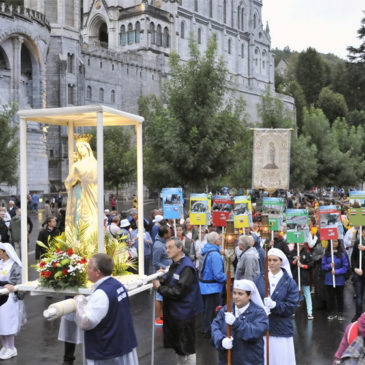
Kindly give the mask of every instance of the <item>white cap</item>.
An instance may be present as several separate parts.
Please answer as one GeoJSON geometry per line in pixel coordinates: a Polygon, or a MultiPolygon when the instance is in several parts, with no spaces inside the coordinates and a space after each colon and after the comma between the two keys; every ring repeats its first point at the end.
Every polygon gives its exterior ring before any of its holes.
{"type": "Polygon", "coordinates": [[[156,223],[162,222],[161,221],[165,218],[161,215],[156,215],[154,220],[151,222],[156,223]]]}
{"type": "Polygon", "coordinates": [[[264,305],[260,296],[257,288],[254,282],[250,280],[244,279],[240,280],[234,280],[234,284],[232,288],[241,290],[248,291],[252,293],[251,300],[253,302],[257,305],[265,309],[264,305]]]}
{"type": "Polygon", "coordinates": [[[128,219],[123,219],[122,221],[121,219],[120,226],[120,227],[125,228],[130,226],[130,223],[128,219]]]}
{"type": "Polygon", "coordinates": [[[110,213],[110,210],[109,209],[105,209],[104,212],[105,213],[110,213]]]}

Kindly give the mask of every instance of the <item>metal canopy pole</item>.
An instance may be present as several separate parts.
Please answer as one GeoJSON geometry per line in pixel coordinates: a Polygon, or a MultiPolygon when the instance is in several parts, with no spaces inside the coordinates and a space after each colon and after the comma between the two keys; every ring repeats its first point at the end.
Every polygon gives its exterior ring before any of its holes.
{"type": "Polygon", "coordinates": [[[144,233],[144,211],[143,182],[143,151],[142,128],[142,123],[137,123],[136,126],[137,157],[137,189],[138,211],[138,273],[140,276],[144,275],[144,239],[143,241],[144,233]]]}
{"type": "Polygon", "coordinates": [[[103,127],[103,111],[98,111],[97,114],[97,197],[98,219],[98,253],[104,253],[104,171],[103,169],[104,165],[104,161],[103,157],[104,153],[103,127]]]}
{"type": "Polygon", "coordinates": [[[28,282],[28,261],[27,228],[27,166],[27,137],[26,132],[27,124],[27,120],[23,118],[20,118],[20,185],[21,213],[21,249],[22,271],[22,283],[24,284],[28,282]]]}

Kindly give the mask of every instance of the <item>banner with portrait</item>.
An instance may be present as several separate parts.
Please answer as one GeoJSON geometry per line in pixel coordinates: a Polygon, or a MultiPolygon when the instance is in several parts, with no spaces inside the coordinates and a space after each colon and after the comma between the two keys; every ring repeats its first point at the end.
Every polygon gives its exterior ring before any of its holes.
{"type": "Polygon", "coordinates": [[[349,196],[350,206],[349,219],[350,225],[355,226],[365,226],[365,191],[350,191],[349,196]]]}
{"type": "Polygon", "coordinates": [[[251,227],[252,225],[252,206],[250,197],[246,196],[237,196],[235,197],[234,198],[234,228],[242,228],[251,227]]]}
{"type": "Polygon", "coordinates": [[[302,243],[306,242],[306,238],[309,234],[308,219],[308,210],[304,209],[287,209],[286,212],[287,235],[286,239],[287,243],[302,243]]]}
{"type": "Polygon", "coordinates": [[[267,215],[269,217],[269,221],[270,231],[282,231],[283,221],[284,203],[284,199],[282,198],[264,197],[262,201],[262,213],[263,215],[267,215]]]}
{"type": "Polygon", "coordinates": [[[163,208],[163,213],[164,219],[178,219],[183,218],[183,195],[182,188],[163,188],[161,192],[163,208]]]}
{"type": "Polygon", "coordinates": [[[210,215],[211,201],[207,194],[190,194],[190,225],[206,225],[210,223],[210,215]]]}
{"type": "Polygon", "coordinates": [[[289,190],[290,164],[290,153],[291,133],[291,129],[254,129],[253,156],[252,187],[254,189],[263,189],[267,191],[274,191],[278,189],[289,190]]]}
{"type": "Polygon", "coordinates": [[[231,198],[230,196],[214,196],[213,200],[212,209],[212,215],[213,225],[217,227],[226,227],[227,223],[226,223],[228,219],[232,218],[233,220],[233,214],[234,203],[231,198]]]}

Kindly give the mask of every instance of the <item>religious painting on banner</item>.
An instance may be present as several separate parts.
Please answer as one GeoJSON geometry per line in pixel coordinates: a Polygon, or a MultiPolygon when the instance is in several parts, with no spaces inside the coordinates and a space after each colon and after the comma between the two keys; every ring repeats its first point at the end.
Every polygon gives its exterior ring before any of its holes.
{"type": "Polygon", "coordinates": [[[183,195],[182,188],[163,188],[161,192],[162,197],[163,211],[163,215],[164,219],[179,219],[183,217],[183,195]]]}
{"type": "Polygon", "coordinates": [[[365,191],[350,191],[349,195],[350,205],[349,219],[350,225],[355,226],[365,226],[365,191]]]}
{"type": "Polygon", "coordinates": [[[263,215],[267,215],[269,217],[269,221],[270,231],[281,231],[283,226],[284,199],[282,198],[264,197],[262,201],[262,213],[263,215]]]}
{"type": "Polygon", "coordinates": [[[252,226],[252,206],[250,197],[246,196],[238,196],[234,197],[234,228],[244,228],[252,226]]]}
{"type": "Polygon", "coordinates": [[[233,215],[234,203],[231,198],[230,196],[214,196],[213,200],[212,211],[212,215],[213,225],[217,227],[226,227],[227,223],[226,223],[228,219],[233,219],[233,215]]]}
{"type": "Polygon", "coordinates": [[[334,204],[330,206],[319,206],[317,210],[319,218],[319,224],[320,240],[328,240],[339,239],[343,238],[342,226],[341,217],[341,213],[334,204]]]}
{"type": "Polygon", "coordinates": [[[190,223],[193,225],[206,225],[210,223],[210,211],[211,205],[210,207],[211,201],[207,194],[190,194],[190,223]]]}
{"type": "Polygon", "coordinates": [[[309,233],[308,220],[308,211],[305,209],[287,209],[286,212],[287,235],[286,239],[287,243],[302,243],[306,242],[306,238],[309,233]]]}
{"type": "Polygon", "coordinates": [[[270,192],[279,189],[289,190],[290,164],[290,153],[291,129],[254,129],[253,156],[252,189],[263,189],[270,192]]]}

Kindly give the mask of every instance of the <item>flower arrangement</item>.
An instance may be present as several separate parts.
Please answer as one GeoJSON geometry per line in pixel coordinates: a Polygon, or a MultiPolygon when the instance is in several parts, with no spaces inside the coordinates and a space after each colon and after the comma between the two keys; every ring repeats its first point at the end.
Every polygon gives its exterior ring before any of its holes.
{"type": "Polygon", "coordinates": [[[36,269],[40,274],[39,283],[40,281],[41,286],[48,287],[55,289],[76,288],[86,286],[87,282],[87,271],[86,269],[88,261],[87,259],[78,255],[70,248],[63,252],[60,248],[55,249],[51,246],[41,261],[36,265],[34,265],[36,269]]]}

